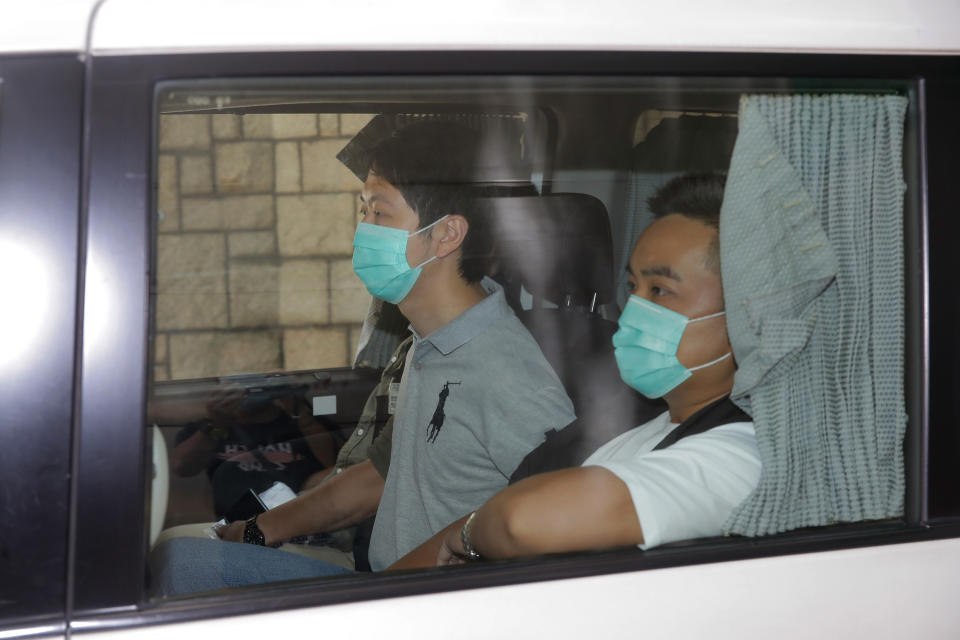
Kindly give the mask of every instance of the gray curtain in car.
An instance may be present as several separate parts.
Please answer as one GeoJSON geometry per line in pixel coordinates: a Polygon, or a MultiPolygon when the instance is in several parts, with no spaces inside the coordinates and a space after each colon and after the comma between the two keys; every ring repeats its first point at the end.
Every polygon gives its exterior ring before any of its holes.
{"type": "Polygon", "coordinates": [[[743,96],[740,107],[740,130],[732,158],[721,217],[720,240],[728,326],[738,366],[732,398],[754,418],[763,467],[759,487],[735,512],[725,527],[729,532],[747,535],[769,534],[806,526],[895,517],[903,512],[904,478],[902,448],[906,419],[904,404],[903,176],[901,152],[906,98],[889,95],[743,96]]]}

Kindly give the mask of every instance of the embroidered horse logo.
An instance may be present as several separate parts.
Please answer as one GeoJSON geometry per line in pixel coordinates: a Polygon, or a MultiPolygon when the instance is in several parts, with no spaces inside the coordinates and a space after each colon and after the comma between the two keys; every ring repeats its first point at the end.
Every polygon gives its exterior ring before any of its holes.
{"type": "Polygon", "coordinates": [[[428,426],[429,430],[427,440],[428,443],[434,443],[443,425],[445,418],[444,405],[450,393],[450,385],[460,385],[462,382],[452,382],[448,381],[444,385],[442,389],[439,393],[439,397],[438,404],[431,420],[428,426]]]}

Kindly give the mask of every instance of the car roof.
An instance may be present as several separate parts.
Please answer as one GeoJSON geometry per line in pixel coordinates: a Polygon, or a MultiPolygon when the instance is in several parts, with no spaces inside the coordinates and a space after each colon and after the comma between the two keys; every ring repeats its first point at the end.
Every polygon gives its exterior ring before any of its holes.
{"type": "Polygon", "coordinates": [[[302,0],[168,0],[105,0],[97,11],[98,0],[23,0],[9,3],[0,24],[0,53],[62,51],[83,52],[92,15],[91,48],[97,54],[128,54],[170,52],[292,50],[580,50],[739,51],[895,53],[960,53],[960,2],[934,0],[807,0],[801,3],[781,3],[762,0],[679,0],[661,3],[643,3],[632,0],[554,0],[550,2],[423,0],[352,2],[309,2],[302,0]]]}
{"type": "Polygon", "coordinates": [[[67,52],[84,52],[89,19],[97,0],[7,0],[0,5],[2,13],[0,20],[0,53],[67,52]]]}

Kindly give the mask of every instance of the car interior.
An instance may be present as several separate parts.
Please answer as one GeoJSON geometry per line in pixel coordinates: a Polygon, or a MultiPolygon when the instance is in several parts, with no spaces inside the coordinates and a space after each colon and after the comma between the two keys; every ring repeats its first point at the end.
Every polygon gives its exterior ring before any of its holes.
{"type": "Polygon", "coordinates": [[[495,240],[489,276],[503,286],[509,304],[536,340],[573,401],[578,419],[566,429],[545,434],[545,443],[527,454],[511,480],[580,464],[602,444],[663,412],[664,403],[638,395],[619,376],[611,340],[627,297],[625,265],[637,236],[653,219],[645,200],[670,178],[690,172],[727,172],[738,141],[738,118],[746,95],[793,97],[807,95],[903,95],[904,89],[879,83],[733,78],[628,78],[604,77],[490,78],[486,77],[202,80],[162,83],[156,91],[156,212],[151,304],[152,376],[148,420],[152,432],[149,525],[151,545],[170,526],[213,522],[227,515],[215,484],[242,484],[256,495],[283,481],[295,494],[330,471],[339,448],[350,436],[390,354],[408,330],[395,306],[372,300],[350,269],[350,247],[367,152],[393,130],[424,119],[452,120],[485,133],[491,140],[486,206],[495,240]],[[174,463],[191,432],[223,428],[212,413],[233,414],[234,450],[212,455],[188,469],[174,463]],[[290,401],[311,411],[315,430],[299,433],[282,408],[290,401]],[[213,406],[229,393],[235,394],[229,408],[213,406]],[[223,474],[231,464],[244,472],[223,474]],[[306,466],[293,475],[294,461],[306,466]]]}

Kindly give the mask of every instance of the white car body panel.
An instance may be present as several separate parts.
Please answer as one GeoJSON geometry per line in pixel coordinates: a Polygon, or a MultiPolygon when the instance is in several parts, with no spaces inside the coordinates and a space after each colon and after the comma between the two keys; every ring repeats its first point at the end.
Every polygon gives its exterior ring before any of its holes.
{"type": "Polygon", "coordinates": [[[3,16],[0,20],[0,54],[43,52],[80,52],[85,49],[87,29],[96,0],[31,0],[27,2],[12,0],[3,0],[0,4],[0,10],[3,16]]]}
{"type": "MultiPolygon", "coordinates": [[[[468,3],[434,0],[319,2],[235,0],[105,0],[90,29],[95,0],[23,0],[5,3],[0,29],[0,54],[88,51],[100,55],[195,52],[330,50],[438,50],[491,51],[498,50],[669,51],[960,54],[960,0],[809,0],[802,2],[684,0],[643,4],[632,0],[546,1],[468,3]]],[[[960,539],[944,540],[775,557],[407,597],[112,631],[92,631],[98,621],[75,623],[71,632],[92,639],[195,637],[293,638],[304,636],[387,636],[400,639],[534,637],[554,639],[592,637],[749,638],[791,637],[954,638],[960,635],[960,609],[954,601],[960,592],[960,539]]]]}
{"type": "Polygon", "coordinates": [[[721,3],[709,0],[645,3],[626,0],[594,0],[590,2],[563,2],[490,0],[476,3],[441,1],[302,3],[292,1],[264,3],[253,0],[221,0],[199,3],[183,0],[146,4],[132,0],[107,0],[94,30],[93,46],[96,51],[163,50],[353,49],[506,50],[553,49],[707,51],[871,51],[942,52],[957,48],[956,25],[960,24],[960,2],[855,1],[811,0],[801,3],[742,0],[721,3]]]}
{"type": "MultiPolygon", "coordinates": [[[[474,3],[427,0],[344,2],[308,2],[301,0],[167,0],[159,3],[140,0],[106,0],[99,9],[92,31],[91,49],[98,54],[122,54],[199,51],[335,50],[611,50],[914,53],[942,54],[960,51],[960,2],[937,0],[810,0],[800,3],[741,0],[722,2],[691,0],[663,3],[641,3],[628,0],[594,0],[590,2],[549,2],[539,0],[520,3],[498,0],[474,3]]],[[[95,0],[34,0],[30,2],[8,2],[0,26],[0,53],[43,51],[83,51],[95,0]]]]}
{"type": "MultiPolygon", "coordinates": [[[[955,639],[960,631],[960,611],[955,601],[960,589],[960,576],[955,559],[960,557],[960,539],[775,557],[427,595],[123,630],[123,640],[147,640],[177,637],[388,637],[395,640],[522,638],[576,638],[639,637],[693,639],[767,640],[780,637],[901,639],[906,638],[955,639]]],[[[88,640],[118,640],[118,632],[83,634],[88,640]]]]}

